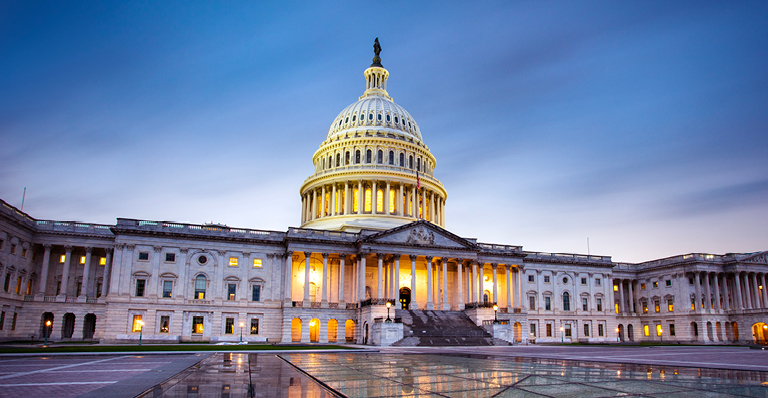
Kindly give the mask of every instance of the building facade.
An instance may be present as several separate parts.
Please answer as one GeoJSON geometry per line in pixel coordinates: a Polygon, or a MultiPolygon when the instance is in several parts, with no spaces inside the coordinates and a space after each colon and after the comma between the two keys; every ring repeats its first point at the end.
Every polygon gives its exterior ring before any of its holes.
{"type": "Polygon", "coordinates": [[[510,342],[568,342],[673,341],[685,343],[765,343],[768,332],[768,290],[765,286],[768,269],[768,252],[718,255],[694,253],[637,264],[614,263],[609,256],[531,252],[519,246],[483,243],[444,230],[447,191],[434,174],[436,160],[429,150],[413,117],[393,101],[386,90],[389,73],[381,64],[378,47],[372,66],[365,70],[366,89],[360,98],[337,115],[313,159],[316,171],[300,186],[301,225],[282,232],[209,225],[118,218],[114,226],[35,219],[3,201],[0,207],[0,339],[99,340],[105,342],[148,341],[237,341],[283,343],[377,343],[376,327],[389,313],[385,303],[394,303],[397,310],[462,311],[479,326],[498,318],[511,327],[510,342]]]}

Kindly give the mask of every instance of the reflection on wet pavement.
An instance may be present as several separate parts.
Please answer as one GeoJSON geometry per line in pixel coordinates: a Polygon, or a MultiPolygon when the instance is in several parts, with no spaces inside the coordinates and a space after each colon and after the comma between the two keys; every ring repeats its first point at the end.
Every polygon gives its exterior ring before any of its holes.
{"type": "Polygon", "coordinates": [[[588,397],[632,396],[655,397],[768,397],[768,378],[764,372],[713,371],[693,368],[671,368],[631,365],[581,362],[579,366],[573,366],[564,361],[534,361],[517,358],[436,355],[368,354],[329,353],[325,354],[291,354],[280,354],[285,359],[337,392],[349,397],[588,397]]]}

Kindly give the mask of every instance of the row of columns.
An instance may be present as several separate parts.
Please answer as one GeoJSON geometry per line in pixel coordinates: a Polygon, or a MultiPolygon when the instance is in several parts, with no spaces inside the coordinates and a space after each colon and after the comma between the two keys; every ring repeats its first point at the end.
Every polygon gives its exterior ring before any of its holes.
{"type": "MultiPolygon", "coordinates": [[[[38,285],[37,296],[46,296],[46,287],[48,282],[52,245],[45,244],[44,249],[40,281],[38,285]]],[[[91,288],[92,256],[94,247],[84,247],[85,255],[85,261],[83,273],[83,282],[79,297],[85,298],[91,288]]],[[[59,296],[66,297],[69,285],[69,278],[72,267],[72,254],[74,247],[68,245],[64,247],[64,259],[62,275],[62,283],[59,296]]],[[[101,295],[106,295],[108,288],[111,271],[113,248],[99,248],[106,252],[106,261],[101,295]]]]}
{"type": "Polygon", "coordinates": [[[370,181],[359,180],[350,182],[336,183],[313,188],[305,192],[302,196],[302,223],[321,218],[343,215],[364,214],[399,215],[428,220],[438,225],[444,225],[444,199],[440,194],[422,187],[418,189],[415,184],[393,183],[389,180],[381,181],[374,180],[370,181]],[[368,188],[371,193],[371,207],[370,211],[365,211],[365,193],[368,188]],[[394,213],[390,211],[390,193],[393,189],[395,193],[394,213]],[[379,188],[382,192],[382,211],[378,211],[378,194],[379,188]],[[357,208],[355,211],[353,192],[357,188],[357,208]]]}

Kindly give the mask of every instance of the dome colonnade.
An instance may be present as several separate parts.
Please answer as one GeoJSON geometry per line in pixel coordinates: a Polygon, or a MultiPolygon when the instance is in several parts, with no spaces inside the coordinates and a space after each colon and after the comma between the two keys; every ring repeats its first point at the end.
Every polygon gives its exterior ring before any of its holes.
{"type": "Polygon", "coordinates": [[[421,219],[445,227],[444,209],[447,193],[441,182],[432,175],[437,161],[423,142],[419,126],[408,112],[393,101],[386,91],[389,72],[382,67],[377,55],[373,64],[365,71],[366,89],[359,100],[345,108],[332,122],[326,138],[312,157],[316,172],[304,182],[300,190],[302,201],[301,227],[332,230],[389,229],[421,219]]]}

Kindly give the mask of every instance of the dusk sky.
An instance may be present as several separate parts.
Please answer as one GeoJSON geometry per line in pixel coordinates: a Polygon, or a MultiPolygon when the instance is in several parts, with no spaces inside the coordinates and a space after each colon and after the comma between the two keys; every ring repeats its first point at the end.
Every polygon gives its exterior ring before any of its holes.
{"type": "Polygon", "coordinates": [[[380,37],[382,65],[389,70],[388,93],[414,117],[437,162],[434,174],[447,188],[446,228],[455,234],[484,242],[520,245],[531,251],[588,253],[610,255],[614,261],[636,262],[692,252],[720,253],[768,250],[768,2],[607,1],[603,2],[275,2],[63,2],[2,1],[0,11],[0,198],[19,208],[26,187],[25,212],[36,218],[114,224],[117,217],[197,223],[216,222],[238,227],[284,231],[300,224],[300,185],[314,170],[311,160],[336,115],[365,91],[363,72],[371,63],[373,38],[380,37]]]}

